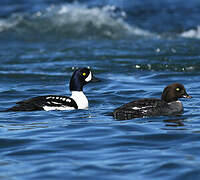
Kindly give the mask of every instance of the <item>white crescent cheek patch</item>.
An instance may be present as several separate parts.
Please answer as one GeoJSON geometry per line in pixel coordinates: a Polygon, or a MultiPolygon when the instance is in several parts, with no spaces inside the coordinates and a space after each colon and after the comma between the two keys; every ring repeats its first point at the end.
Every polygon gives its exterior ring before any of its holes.
{"type": "Polygon", "coordinates": [[[85,80],[87,82],[91,81],[92,79],[92,73],[90,72],[88,76],[85,80]]]}

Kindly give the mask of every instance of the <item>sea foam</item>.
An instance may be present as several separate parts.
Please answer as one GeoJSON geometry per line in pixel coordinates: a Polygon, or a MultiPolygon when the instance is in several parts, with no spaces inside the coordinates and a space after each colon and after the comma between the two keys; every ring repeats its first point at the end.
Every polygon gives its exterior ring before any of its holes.
{"type": "Polygon", "coordinates": [[[52,5],[43,11],[39,11],[32,14],[13,14],[8,18],[4,19],[0,19],[0,33],[11,30],[19,34],[26,35],[24,34],[32,35],[37,34],[45,36],[46,35],[51,35],[66,37],[99,37],[118,38],[126,36],[152,36],[153,34],[148,31],[139,28],[129,24],[126,21],[126,13],[122,10],[118,10],[115,6],[93,7],[90,8],[86,6],[79,4],[65,4],[63,5],[52,5]]]}
{"type": "Polygon", "coordinates": [[[181,36],[187,38],[191,38],[200,39],[200,26],[197,26],[197,27],[196,31],[195,29],[191,29],[182,33],[181,32],[181,36]]]}

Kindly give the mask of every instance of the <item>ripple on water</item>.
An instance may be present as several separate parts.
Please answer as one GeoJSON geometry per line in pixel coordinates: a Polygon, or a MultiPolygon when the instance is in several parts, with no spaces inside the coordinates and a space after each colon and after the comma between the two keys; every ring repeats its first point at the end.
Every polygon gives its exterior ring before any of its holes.
{"type": "MultiPolygon", "coordinates": [[[[0,110],[10,107],[18,101],[35,96],[50,94],[70,95],[68,83],[72,73],[76,67],[90,66],[94,71],[95,76],[101,79],[101,83],[89,84],[83,89],[89,100],[90,106],[88,110],[37,112],[0,112],[0,130],[1,134],[0,143],[1,158],[0,163],[1,179],[61,179],[65,178],[72,179],[134,179],[140,180],[147,179],[199,179],[199,128],[199,108],[200,104],[199,97],[200,80],[199,67],[199,40],[180,37],[180,30],[164,35],[141,30],[125,21],[120,14],[126,9],[116,9],[110,6],[91,7],[76,5],[60,5],[54,5],[47,10],[26,14],[20,12],[16,15],[6,16],[4,20],[0,20],[0,34],[2,38],[0,52],[0,80],[1,84],[0,91],[0,110]],[[110,114],[115,108],[123,104],[140,98],[151,97],[160,98],[164,86],[176,82],[184,83],[188,93],[194,97],[188,100],[182,100],[185,110],[184,114],[179,116],[173,116],[142,118],[125,121],[116,121],[110,114]],[[91,29],[87,27],[92,23],[91,29]]],[[[144,17],[146,16],[140,3],[136,3],[138,6],[136,15],[130,17],[138,24],[137,16],[141,17],[141,10],[144,17]]],[[[154,2],[149,8],[154,11],[147,13],[149,19],[151,13],[155,13],[154,2]]],[[[155,29],[155,21],[152,22],[150,30],[155,29]]],[[[159,12],[168,12],[159,7],[159,12]]],[[[174,23],[165,23],[169,26],[174,23]]],[[[155,3],[158,8],[160,3],[155,3]]],[[[143,28],[144,24],[139,23],[143,28]]],[[[179,8],[176,13],[180,12],[179,8]]]]}

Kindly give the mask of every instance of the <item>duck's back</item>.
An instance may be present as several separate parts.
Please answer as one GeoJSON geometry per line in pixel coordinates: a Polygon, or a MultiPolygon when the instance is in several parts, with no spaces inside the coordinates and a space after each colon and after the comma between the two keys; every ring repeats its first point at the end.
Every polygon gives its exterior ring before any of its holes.
{"type": "Polygon", "coordinates": [[[78,108],[76,103],[72,98],[64,96],[50,95],[46,95],[48,96],[41,96],[35,97],[25,100],[21,101],[16,103],[17,105],[10,108],[5,111],[32,111],[49,110],[63,110],[63,108],[68,109],[76,109],[78,108]]]}
{"type": "Polygon", "coordinates": [[[172,114],[177,113],[182,111],[182,103],[180,106],[176,107],[178,102],[172,103],[171,104],[164,101],[160,99],[152,98],[144,98],[146,99],[142,99],[125,104],[120,107],[116,109],[115,109],[113,114],[116,119],[121,120],[125,120],[130,119],[143,117],[150,116],[168,115],[172,114]]]}

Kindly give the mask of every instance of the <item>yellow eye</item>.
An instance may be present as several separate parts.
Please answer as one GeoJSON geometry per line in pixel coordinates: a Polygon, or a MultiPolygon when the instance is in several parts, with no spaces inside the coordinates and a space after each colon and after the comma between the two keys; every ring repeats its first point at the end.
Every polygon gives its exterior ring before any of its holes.
{"type": "Polygon", "coordinates": [[[180,91],[180,88],[176,88],[176,91],[180,91]]]}
{"type": "Polygon", "coordinates": [[[82,72],[83,76],[87,76],[86,75],[85,71],[83,74],[82,72]]]}

